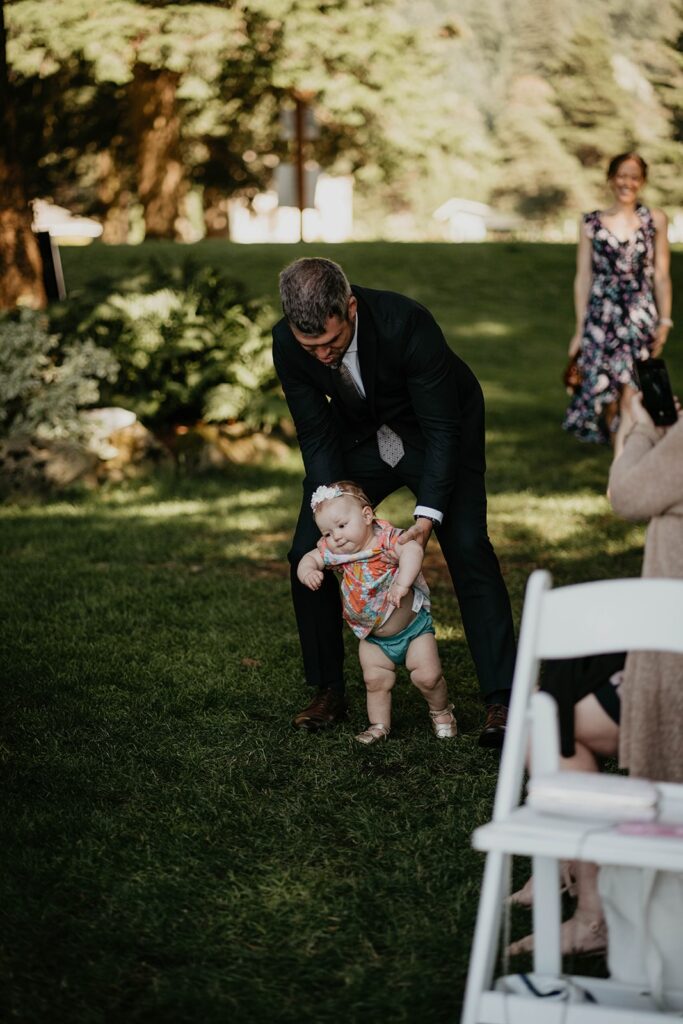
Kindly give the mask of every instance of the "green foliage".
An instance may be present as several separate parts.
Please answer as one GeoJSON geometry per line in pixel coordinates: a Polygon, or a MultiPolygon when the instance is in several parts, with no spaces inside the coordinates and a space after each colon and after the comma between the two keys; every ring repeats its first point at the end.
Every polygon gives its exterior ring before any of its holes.
{"type": "Polygon", "coordinates": [[[558,131],[561,121],[551,86],[541,76],[528,74],[512,82],[509,100],[498,121],[498,130],[501,147],[501,161],[503,170],[492,193],[493,200],[513,208],[523,216],[530,219],[547,219],[564,206],[581,208],[580,198],[577,194],[577,183],[580,179],[580,168],[577,161],[567,153],[558,137],[558,131]]]}
{"type": "Polygon", "coordinates": [[[634,146],[633,112],[630,95],[620,88],[616,80],[611,60],[612,52],[600,18],[593,17],[581,23],[573,35],[561,60],[555,82],[559,108],[563,115],[564,123],[560,131],[560,136],[568,151],[575,156],[583,167],[597,170],[599,178],[604,178],[604,171],[610,156],[634,146]]]}
{"type": "Polygon", "coordinates": [[[217,422],[241,420],[254,429],[270,429],[286,411],[272,363],[269,331],[276,316],[269,306],[247,298],[243,286],[209,266],[200,267],[187,260],[183,265],[168,269],[153,261],[149,270],[112,289],[106,282],[93,283],[79,300],[73,300],[52,312],[53,324],[65,337],[91,337],[114,354],[120,368],[118,378],[105,393],[108,401],[130,408],[150,427],[157,430],[176,424],[192,424],[201,419],[217,422]]]}
{"type": "MultiPolygon", "coordinates": [[[[148,197],[139,183],[146,153],[161,151],[158,167],[175,167],[177,215],[185,189],[203,190],[205,209],[225,213],[226,196],[252,196],[271,184],[274,164],[292,158],[287,142],[280,137],[278,114],[296,91],[311,94],[321,135],[305,152],[330,173],[354,173],[358,232],[368,237],[391,231],[388,215],[400,214],[400,230],[428,236],[433,210],[451,195],[498,202],[533,220],[546,221],[603,201],[602,171],[606,157],[636,144],[653,167],[650,201],[677,206],[683,201],[679,169],[683,86],[683,12],[679,0],[554,0],[458,0],[248,0],[159,3],[144,0],[18,0],[6,6],[11,81],[22,116],[21,153],[31,195],[50,196],[73,209],[103,218],[108,240],[125,240],[131,209],[143,191],[148,208],[164,189],[148,197]],[[180,129],[168,153],[154,115],[146,119],[136,77],[146,80],[171,72],[178,86],[172,104],[180,129]],[[535,92],[526,110],[519,98],[524,93],[535,92]]],[[[171,237],[178,218],[168,214],[158,236],[171,237]]]]}
{"type": "MultiPolygon", "coordinates": [[[[451,59],[444,77],[449,89],[474,102],[481,115],[485,133],[469,118],[469,140],[478,137],[480,144],[468,153],[471,184],[458,192],[473,198],[490,198],[534,221],[548,221],[604,202],[604,172],[608,157],[632,147],[639,148],[653,168],[647,195],[649,202],[677,206],[683,201],[680,173],[680,114],[683,91],[683,8],[679,0],[607,0],[597,6],[593,0],[528,0],[524,4],[502,0],[458,0],[459,35],[450,42],[451,59]]],[[[453,5],[446,0],[420,0],[419,15],[423,24],[438,29],[452,13],[453,5]]],[[[412,11],[416,0],[401,0],[402,9],[412,11]]]]}
{"type": "Polygon", "coordinates": [[[0,437],[82,438],[87,434],[87,428],[79,414],[82,408],[97,404],[101,387],[116,380],[118,365],[110,351],[98,346],[89,338],[74,339],[62,346],[58,337],[50,333],[46,315],[26,310],[0,318],[0,437]]]}
{"type": "Polygon", "coordinates": [[[440,58],[422,32],[410,29],[396,14],[391,0],[340,0],[324,5],[315,0],[239,0],[228,5],[203,2],[155,5],[133,0],[62,0],[58,11],[38,0],[17,0],[8,10],[8,56],[21,106],[34,114],[22,143],[34,190],[41,187],[66,200],[73,185],[65,186],[65,178],[78,179],[80,208],[97,213],[110,184],[103,188],[101,154],[106,151],[117,167],[117,189],[137,190],[141,119],[131,133],[140,105],[135,88],[136,69],[154,73],[164,69],[178,75],[176,109],[180,118],[183,173],[188,182],[234,194],[251,195],[271,182],[274,155],[286,160],[289,148],[280,138],[278,112],[296,90],[313,94],[322,130],[315,156],[331,172],[357,171],[361,192],[385,184],[401,194],[401,176],[410,171],[418,182],[430,145],[453,154],[452,131],[442,132],[453,118],[435,73],[440,58]],[[414,117],[416,108],[430,111],[430,118],[414,117]]]}

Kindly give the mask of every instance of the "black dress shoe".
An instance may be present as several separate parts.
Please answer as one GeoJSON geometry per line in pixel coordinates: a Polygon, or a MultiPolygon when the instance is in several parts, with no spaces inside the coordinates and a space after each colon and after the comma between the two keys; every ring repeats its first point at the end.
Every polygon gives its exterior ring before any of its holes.
{"type": "Polygon", "coordinates": [[[338,690],[329,688],[317,690],[310,704],[296,715],[292,721],[294,728],[312,732],[333,726],[347,719],[348,715],[348,705],[344,693],[338,690]]]}
{"type": "Polygon", "coordinates": [[[498,749],[502,748],[506,730],[508,714],[508,706],[497,703],[488,706],[485,724],[478,741],[480,747],[498,749]]]}

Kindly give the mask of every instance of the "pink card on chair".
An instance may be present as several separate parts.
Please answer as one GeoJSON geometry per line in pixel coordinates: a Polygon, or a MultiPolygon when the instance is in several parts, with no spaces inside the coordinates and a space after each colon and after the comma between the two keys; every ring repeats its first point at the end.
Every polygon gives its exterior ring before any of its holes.
{"type": "Polygon", "coordinates": [[[622,822],[617,825],[617,829],[621,834],[644,836],[671,837],[683,839],[683,824],[668,824],[664,822],[650,821],[646,822],[640,821],[635,821],[631,822],[622,822]]]}

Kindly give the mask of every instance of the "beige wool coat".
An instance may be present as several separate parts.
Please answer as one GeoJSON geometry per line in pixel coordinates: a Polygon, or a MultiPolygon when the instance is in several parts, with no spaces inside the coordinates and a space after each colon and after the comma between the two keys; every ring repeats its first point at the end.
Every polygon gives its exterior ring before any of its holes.
{"type": "MultiPolygon", "coordinates": [[[[649,520],[646,536],[642,576],[683,578],[683,419],[679,419],[662,438],[653,426],[636,425],[627,438],[623,452],[613,463],[609,481],[609,496],[615,512],[628,520],[649,520]]],[[[683,656],[669,653],[633,652],[628,655],[622,688],[619,761],[633,775],[662,781],[683,782],[683,656]]]]}

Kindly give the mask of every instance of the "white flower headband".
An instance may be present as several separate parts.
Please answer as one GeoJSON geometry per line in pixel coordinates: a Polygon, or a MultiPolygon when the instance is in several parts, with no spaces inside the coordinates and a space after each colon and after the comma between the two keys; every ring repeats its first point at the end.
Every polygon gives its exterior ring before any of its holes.
{"type": "Polygon", "coordinates": [[[349,491],[343,490],[338,486],[321,485],[313,492],[310,503],[310,506],[314,515],[320,505],[326,501],[334,499],[344,495],[353,497],[360,501],[359,496],[349,491]]]}
{"type": "Polygon", "coordinates": [[[313,493],[310,504],[312,511],[314,514],[319,506],[324,502],[341,496],[349,492],[344,492],[340,487],[336,486],[320,485],[313,493]]]}

